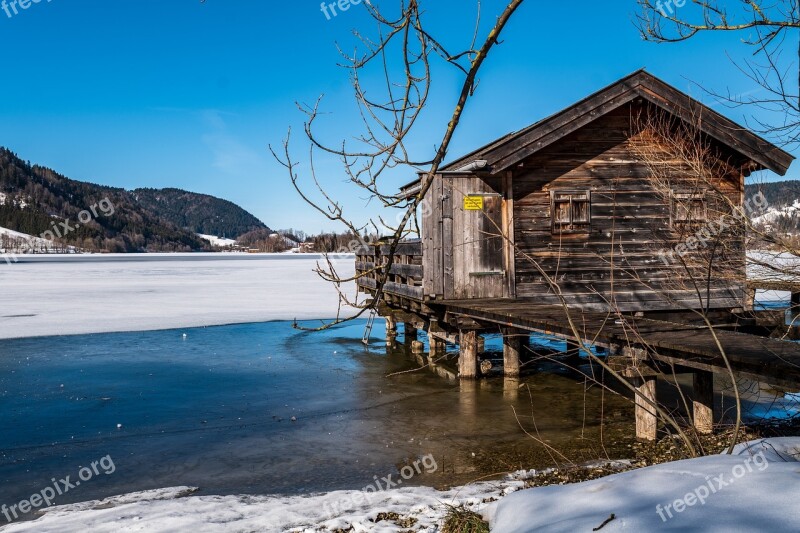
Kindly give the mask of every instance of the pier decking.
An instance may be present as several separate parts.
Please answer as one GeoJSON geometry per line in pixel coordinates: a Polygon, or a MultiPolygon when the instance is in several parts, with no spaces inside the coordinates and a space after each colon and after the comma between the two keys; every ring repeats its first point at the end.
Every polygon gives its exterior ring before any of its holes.
{"type": "Polygon", "coordinates": [[[534,300],[516,299],[443,301],[438,304],[453,323],[466,319],[485,324],[495,324],[499,327],[561,336],[574,340],[574,334],[569,325],[567,313],[583,338],[601,346],[620,347],[629,346],[647,351],[647,357],[655,362],[704,371],[726,372],[726,366],[714,337],[718,339],[734,371],[738,376],[789,388],[797,387],[800,382],[800,344],[731,331],[716,326],[713,332],[706,326],[682,324],[644,318],[629,317],[623,323],[613,314],[588,312],[549,305],[539,305],[534,300]]]}

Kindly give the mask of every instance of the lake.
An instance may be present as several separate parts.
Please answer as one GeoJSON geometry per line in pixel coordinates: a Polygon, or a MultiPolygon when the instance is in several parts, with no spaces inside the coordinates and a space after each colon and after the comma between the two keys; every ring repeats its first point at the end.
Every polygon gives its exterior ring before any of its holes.
{"type": "MultiPolygon", "coordinates": [[[[462,386],[422,370],[387,378],[388,374],[417,367],[402,348],[386,350],[377,326],[370,347],[362,346],[363,320],[319,334],[295,331],[287,321],[194,329],[7,340],[0,351],[0,460],[0,502],[16,502],[58,478],[73,474],[92,461],[110,455],[117,469],[112,475],[96,477],[58,500],[58,504],[153,488],[182,485],[199,486],[204,493],[294,494],[364,486],[425,455],[433,454],[439,467],[435,474],[418,476],[413,482],[443,486],[464,482],[497,472],[500,460],[504,469],[520,469],[524,457],[542,457],[542,447],[522,434],[514,410],[523,424],[532,430],[532,412],[541,437],[556,447],[571,439],[581,439],[587,450],[599,451],[599,388],[584,391],[583,379],[561,373],[541,374],[510,384],[498,379],[462,386]]],[[[606,395],[605,404],[607,424],[631,426],[628,403],[606,395]]]]}

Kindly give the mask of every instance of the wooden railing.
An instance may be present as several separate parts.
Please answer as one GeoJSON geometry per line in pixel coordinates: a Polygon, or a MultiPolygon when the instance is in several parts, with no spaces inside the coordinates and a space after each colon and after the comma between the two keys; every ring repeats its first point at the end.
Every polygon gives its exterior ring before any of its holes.
{"type": "MultiPolygon", "coordinates": [[[[385,294],[398,296],[420,301],[424,300],[422,253],[422,243],[417,241],[399,243],[394,255],[394,259],[384,289],[385,294]]],[[[386,244],[363,246],[356,254],[356,266],[357,284],[361,292],[374,294],[378,287],[389,262],[390,245],[386,244]]]]}

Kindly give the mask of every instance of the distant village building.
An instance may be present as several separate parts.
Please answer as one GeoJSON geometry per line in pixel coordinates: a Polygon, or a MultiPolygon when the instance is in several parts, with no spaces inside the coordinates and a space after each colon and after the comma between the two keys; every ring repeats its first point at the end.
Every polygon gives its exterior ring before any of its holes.
{"type": "Polygon", "coordinates": [[[316,248],[315,243],[311,242],[298,243],[300,244],[293,251],[296,253],[314,253],[316,248]]]}

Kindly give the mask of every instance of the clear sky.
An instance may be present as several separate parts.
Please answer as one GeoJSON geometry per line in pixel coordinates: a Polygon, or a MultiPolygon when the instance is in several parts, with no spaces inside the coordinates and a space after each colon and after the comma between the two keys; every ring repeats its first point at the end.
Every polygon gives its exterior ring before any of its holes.
{"type": "MultiPolygon", "coordinates": [[[[325,93],[323,132],[331,142],[359,134],[347,73],[338,66],[336,43],[352,43],[352,29],[370,30],[363,5],[327,19],[318,0],[142,0],[42,0],[10,17],[0,10],[0,47],[4,74],[0,86],[0,143],[30,162],[46,165],[74,179],[122,187],[177,187],[222,197],[238,203],[274,228],[294,227],[312,232],[335,227],[305,206],[292,188],[284,169],[274,162],[266,145],[279,144],[291,125],[299,139],[303,119],[294,101],[310,103],[325,93]]],[[[727,109],[711,100],[696,84],[718,91],[745,92],[753,89],[726,56],[745,57],[751,52],[735,35],[700,36],[684,44],[658,45],[642,41],[632,22],[636,9],[635,0],[526,1],[484,67],[477,95],[470,103],[449,155],[453,157],[553,113],[641,67],[741,122],[749,110],[727,109]]],[[[469,41],[474,28],[475,4],[470,0],[427,0],[426,16],[434,32],[454,49],[469,41]]],[[[451,112],[461,83],[456,76],[446,73],[434,79],[434,96],[415,145],[429,158],[451,112]]],[[[357,218],[376,213],[361,194],[346,186],[334,160],[320,158],[320,178],[357,218]]],[[[502,0],[484,0],[482,37],[503,6],[502,0]]],[[[414,178],[409,174],[392,176],[397,185],[414,178]]],[[[307,152],[298,144],[296,155],[302,158],[307,152]]],[[[800,175],[797,163],[787,177],[800,175]]]]}

